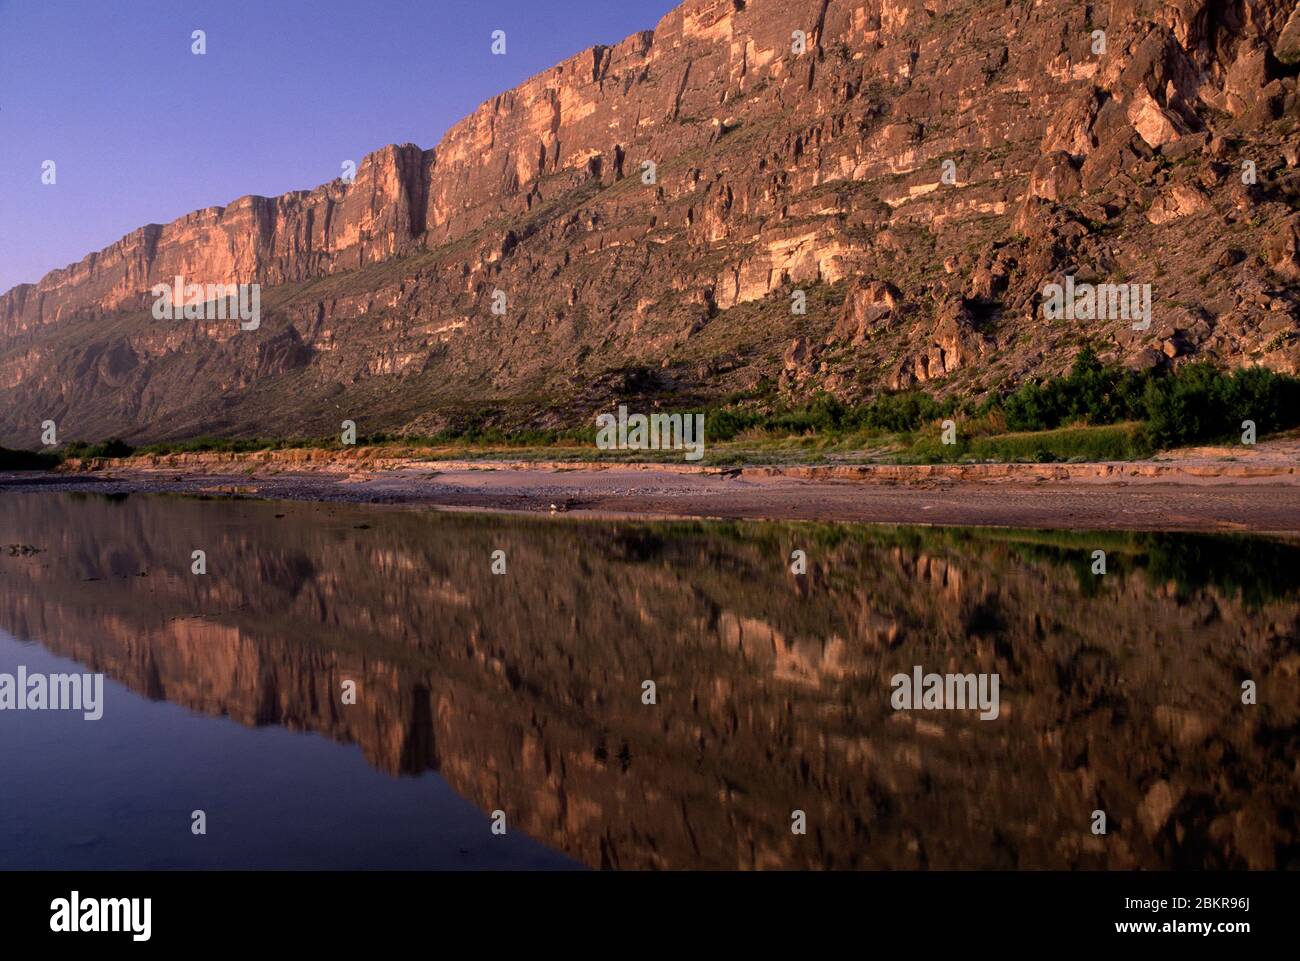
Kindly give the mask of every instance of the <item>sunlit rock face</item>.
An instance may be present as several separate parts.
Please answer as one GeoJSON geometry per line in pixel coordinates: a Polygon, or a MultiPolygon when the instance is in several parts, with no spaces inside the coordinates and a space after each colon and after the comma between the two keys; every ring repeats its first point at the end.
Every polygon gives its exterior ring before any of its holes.
{"type": "Polygon", "coordinates": [[[0,296],[0,444],[33,446],[32,425],[55,417],[67,437],[157,439],[205,433],[318,434],[337,430],[336,407],[373,430],[429,432],[455,422],[468,399],[490,423],[572,426],[609,401],[610,372],[644,371],[638,391],[709,401],[770,379],[792,395],[826,388],[849,399],[909,385],[967,394],[1066,367],[1084,337],[1119,359],[1151,349],[1161,365],[1205,359],[1294,371],[1300,366],[1295,228],[1297,103],[1291,0],[1230,4],[1187,2],[985,4],[960,0],[689,0],[642,34],[583,52],[483,104],[431,149],[389,145],[361,161],[355,179],[274,198],[247,197],[139,231],[67,268],[0,296]],[[1041,315],[1041,290],[1065,274],[1152,284],[1155,323],[1136,333],[1122,319],[1052,322],[1041,315]],[[255,332],[221,321],[153,321],[149,288],[181,276],[191,283],[263,283],[265,319],[255,332]],[[841,306],[869,281],[889,285],[908,308],[887,324],[856,324],[842,350],[841,306]],[[801,362],[783,378],[786,348],[802,337],[801,362]],[[1179,335],[1189,348],[1167,359],[1158,345],[1179,335]],[[806,293],[807,313],[791,313],[794,291],[806,293]]]}
{"type": "Polygon", "coordinates": [[[1293,868],[1300,560],[1295,545],[1238,537],[1000,533],[814,525],[637,524],[484,518],[413,511],[166,499],[14,495],[0,500],[0,530],[41,552],[0,551],[0,628],[104,673],[140,694],[247,725],[279,725],[358,745],[373,766],[398,776],[433,769],[484,811],[506,810],[513,826],[591,866],[630,868],[1293,868]],[[891,677],[919,665],[927,671],[998,674],[1002,701],[995,721],[962,711],[894,710],[891,677]],[[787,562],[794,548],[807,551],[808,573],[793,576],[787,562]],[[1106,548],[1108,573],[1091,574],[1091,550],[1106,548]],[[206,550],[207,575],[189,572],[194,548],[206,550]],[[341,703],[342,681],[357,682],[357,704],[341,703]],[[806,812],[808,834],[791,834],[793,811],[806,812]],[[490,573],[494,550],[505,550],[507,574],[490,573]],[[1242,704],[1242,682],[1256,683],[1257,704],[1242,704]],[[643,681],[655,681],[657,704],[643,704],[643,681]],[[1096,810],[1108,816],[1105,836],[1091,833],[1096,810]]]}

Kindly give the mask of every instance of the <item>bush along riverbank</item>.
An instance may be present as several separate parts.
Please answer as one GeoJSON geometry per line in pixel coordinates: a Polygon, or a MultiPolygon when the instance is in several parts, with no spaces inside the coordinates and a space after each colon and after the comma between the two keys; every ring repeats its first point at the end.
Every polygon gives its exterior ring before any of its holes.
{"type": "MultiPolygon", "coordinates": [[[[1026,462],[1131,460],[1148,457],[1157,451],[1200,443],[1240,443],[1300,426],[1300,379],[1258,367],[1226,371],[1202,362],[1167,372],[1136,372],[1102,364],[1091,349],[1084,348],[1066,374],[989,395],[977,402],[913,391],[881,395],[855,406],[823,393],[800,405],[749,400],[704,410],[706,454],[702,464],[851,462],[930,463],[969,461],[1026,462]]],[[[598,450],[594,424],[565,430],[528,428],[512,430],[474,420],[429,436],[374,434],[355,437],[358,446],[392,446],[456,457],[629,461],[678,459],[674,451],[598,450]]],[[[294,449],[333,449],[343,447],[339,437],[275,439],[202,437],[135,447],[117,438],[98,443],[75,442],[44,452],[0,450],[0,470],[52,469],[65,459],[113,459],[139,454],[234,453],[294,449]]]]}

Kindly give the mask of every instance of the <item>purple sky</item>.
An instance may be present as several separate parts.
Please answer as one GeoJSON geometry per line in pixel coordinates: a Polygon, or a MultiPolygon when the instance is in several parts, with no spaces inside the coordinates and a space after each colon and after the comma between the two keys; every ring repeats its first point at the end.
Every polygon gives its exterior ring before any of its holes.
{"type": "Polygon", "coordinates": [[[241,196],[311,188],[340,176],[342,163],[392,142],[433,146],[448,127],[494,95],[596,43],[613,44],[635,31],[652,28],[677,0],[104,0],[0,0],[0,292],[81,259],[146,223],[166,223],[200,207],[226,204],[241,196]],[[492,56],[489,39],[496,28],[507,31],[507,55],[492,56]],[[191,32],[206,30],[207,55],[191,54],[191,32]],[[57,163],[57,184],[41,184],[43,161],[57,163]]]}

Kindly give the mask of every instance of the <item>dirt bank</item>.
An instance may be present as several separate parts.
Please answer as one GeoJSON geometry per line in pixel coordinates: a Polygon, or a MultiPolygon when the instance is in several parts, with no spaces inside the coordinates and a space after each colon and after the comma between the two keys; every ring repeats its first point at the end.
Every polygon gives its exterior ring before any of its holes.
{"type": "Polygon", "coordinates": [[[0,474],[0,489],[8,491],[67,490],[238,495],[303,500],[422,504],[447,508],[634,515],[826,520],[1027,527],[1258,531],[1300,533],[1300,443],[1290,440],[1248,449],[1194,448],[1147,461],[1087,464],[838,465],[789,467],[701,468],[683,464],[616,464],[426,460],[417,452],[375,447],[344,451],[292,450],[237,454],[181,454],[69,464],[50,474],[0,474]]]}

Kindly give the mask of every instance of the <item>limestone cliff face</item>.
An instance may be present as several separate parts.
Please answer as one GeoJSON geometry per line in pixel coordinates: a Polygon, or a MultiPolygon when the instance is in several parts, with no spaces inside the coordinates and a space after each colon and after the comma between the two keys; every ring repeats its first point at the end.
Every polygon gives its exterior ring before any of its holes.
{"type": "Polygon", "coordinates": [[[1063,364],[1082,334],[1129,363],[1181,363],[1192,356],[1296,370],[1300,232],[1295,39],[1300,23],[1290,0],[1124,0],[1094,7],[1069,0],[1000,4],[960,0],[688,0],[654,27],[612,46],[589,49],[482,105],[430,150],[392,145],[365,158],[352,182],[198,211],[165,226],[150,225],[77,264],[0,296],[0,443],[29,441],[31,419],[59,418],[67,436],[163,437],[198,431],[308,433],[321,428],[324,399],[370,419],[367,428],[431,430],[468,401],[527,407],[524,416],[565,423],[610,399],[607,375],[633,367],[658,370],[650,388],[702,400],[776,378],[792,393],[821,387],[848,396],[932,381],[938,390],[979,391],[1063,364]],[[263,327],[238,337],[222,326],[161,327],[148,319],[149,287],[182,274],[189,282],[269,284],[263,327]],[[1153,284],[1156,318],[1148,332],[1117,321],[1053,324],[1040,311],[1041,287],[1065,274],[1153,284]],[[887,283],[899,293],[888,324],[840,317],[857,290],[887,283]],[[790,314],[794,288],[809,292],[808,314],[790,314]],[[783,349],[802,336],[805,348],[783,369],[783,349]],[[509,296],[505,316],[489,310],[496,290],[509,296]]]}
{"type": "Polygon", "coordinates": [[[0,298],[0,336],[17,334],[86,310],[101,312],[152,304],[151,287],[182,274],[188,283],[288,283],[385,259],[405,249],[424,231],[425,157],[418,147],[392,145],[362,159],[352,185],[337,181],[310,192],[296,192],[273,198],[247,196],[224,207],[203,208],[165,226],[149,225],[64,270],[54,271],[35,285],[21,285],[0,298]]]}
{"type": "Polygon", "coordinates": [[[434,769],[483,810],[506,809],[512,825],[590,865],[645,868],[1296,868],[1300,849],[1294,820],[1300,567],[1295,545],[1245,538],[1117,534],[1108,541],[1109,574],[1088,574],[1091,547],[1076,540],[958,531],[643,524],[477,518],[379,509],[324,510],[301,504],[17,495],[0,499],[0,529],[41,553],[0,553],[0,629],[37,642],[147,696],[248,725],[276,724],[358,745],[375,767],[398,774],[434,769]],[[927,670],[999,673],[1001,710],[995,722],[958,711],[896,712],[889,707],[890,677],[920,664],[927,670]],[[813,543],[807,577],[793,578],[781,558],[813,543]],[[188,572],[194,546],[207,550],[207,576],[188,572]],[[508,575],[492,575],[488,558],[499,548],[508,556],[508,575]],[[790,834],[790,811],[808,813],[808,836],[790,834]],[[1093,810],[1107,811],[1108,836],[1090,834],[1093,810]],[[357,681],[357,704],[340,704],[342,680],[357,681]],[[1258,704],[1241,704],[1242,680],[1258,683],[1258,704]],[[643,680],[656,680],[657,704],[642,704],[643,680]]]}

